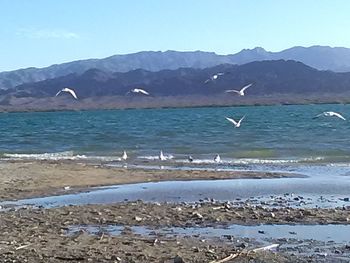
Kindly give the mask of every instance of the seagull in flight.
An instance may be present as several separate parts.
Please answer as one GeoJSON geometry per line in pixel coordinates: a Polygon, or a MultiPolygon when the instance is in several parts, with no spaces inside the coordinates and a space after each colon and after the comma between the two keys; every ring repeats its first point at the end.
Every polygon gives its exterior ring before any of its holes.
{"type": "Polygon", "coordinates": [[[224,117],[236,127],[234,128],[239,128],[241,125],[242,120],[245,118],[245,114],[238,122],[231,118],[228,117],[224,117]]]}
{"type": "Polygon", "coordinates": [[[224,92],[229,93],[233,92],[236,93],[241,96],[243,96],[246,94],[244,93],[246,89],[248,89],[251,85],[252,87],[253,83],[251,83],[245,86],[240,90],[227,90],[224,92]]]}
{"type": "Polygon", "coordinates": [[[217,154],[214,158],[214,162],[218,163],[221,162],[221,159],[219,154],[217,154]]]}
{"type": "Polygon", "coordinates": [[[222,72],[220,72],[215,74],[211,76],[209,76],[211,77],[204,82],[205,84],[211,81],[214,81],[218,79],[220,75],[221,76],[225,74],[222,72]]]}
{"type": "Polygon", "coordinates": [[[59,95],[61,92],[65,92],[70,93],[75,99],[79,99],[78,98],[76,94],[75,91],[69,88],[64,88],[58,92],[57,93],[55,96],[55,97],[59,95]]]}
{"type": "Polygon", "coordinates": [[[343,120],[346,120],[342,115],[336,112],[331,111],[328,111],[324,112],[315,116],[314,118],[317,118],[323,116],[330,117],[334,116],[339,118],[343,120]]]}
{"type": "Polygon", "coordinates": [[[128,95],[131,91],[131,93],[139,94],[148,95],[146,96],[150,95],[149,92],[148,92],[143,89],[137,88],[135,88],[131,90],[127,93],[128,95]]]}
{"type": "Polygon", "coordinates": [[[126,151],[124,151],[122,157],[123,160],[126,161],[128,157],[126,151]]]}

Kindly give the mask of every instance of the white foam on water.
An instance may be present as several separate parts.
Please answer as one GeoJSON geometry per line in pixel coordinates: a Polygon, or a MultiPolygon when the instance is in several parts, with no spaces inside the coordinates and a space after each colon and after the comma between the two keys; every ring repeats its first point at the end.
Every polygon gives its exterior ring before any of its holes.
{"type": "MultiPolygon", "coordinates": [[[[146,155],[142,156],[138,156],[137,158],[139,159],[152,160],[159,160],[159,156],[157,155],[146,155]]],[[[170,160],[174,159],[174,156],[171,154],[164,154],[164,155],[166,159],[166,160],[170,160]]]]}
{"type": "Polygon", "coordinates": [[[3,155],[3,159],[27,160],[53,160],[57,161],[62,160],[83,160],[92,161],[96,160],[101,161],[121,161],[121,157],[105,156],[91,156],[75,154],[74,153],[73,151],[63,151],[65,152],[47,153],[33,153],[29,154],[23,153],[4,153],[3,155]]]}
{"type": "MultiPolygon", "coordinates": [[[[234,159],[222,158],[220,164],[236,164],[240,165],[245,164],[285,164],[298,163],[313,162],[317,162],[321,161],[325,159],[324,157],[309,157],[311,158],[290,159],[270,159],[248,158],[240,158],[234,159]]],[[[218,164],[213,160],[215,159],[202,158],[204,159],[195,159],[191,162],[188,161],[190,160],[184,159],[178,159],[174,162],[180,163],[184,163],[203,164],[218,164]]]]}

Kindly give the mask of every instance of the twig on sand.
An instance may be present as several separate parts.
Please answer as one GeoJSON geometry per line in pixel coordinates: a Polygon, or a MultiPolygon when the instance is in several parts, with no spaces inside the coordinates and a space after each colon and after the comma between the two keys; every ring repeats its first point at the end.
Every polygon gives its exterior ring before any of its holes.
{"type": "Polygon", "coordinates": [[[25,244],[27,245],[23,245],[15,248],[15,250],[19,250],[27,247],[31,245],[32,244],[25,244]]]}
{"type": "Polygon", "coordinates": [[[276,250],[279,246],[279,244],[273,244],[266,246],[262,247],[247,251],[244,251],[244,250],[239,253],[234,254],[230,254],[230,255],[220,260],[217,260],[211,261],[208,263],[222,263],[233,259],[243,254],[246,254],[247,256],[252,252],[264,251],[271,250],[276,250]]]}
{"type": "Polygon", "coordinates": [[[252,250],[252,252],[262,251],[271,250],[276,250],[279,246],[279,244],[272,244],[270,245],[258,248],[252,250]]]}
{"type": "Polygon", "coordinates": [[[228,261],[237,257],[241,254],[239,253],[235,253],[237,254],[231,254],[228,256],[220,260],[217,261],[215,260],[208,263],[222,263],[228,261]]]}

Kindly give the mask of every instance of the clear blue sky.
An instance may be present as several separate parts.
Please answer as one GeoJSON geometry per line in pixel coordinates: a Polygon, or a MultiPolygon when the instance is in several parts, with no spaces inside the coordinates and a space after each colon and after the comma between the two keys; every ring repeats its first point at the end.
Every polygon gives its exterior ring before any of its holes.
{"type": "Polygon", "coordinates": [[[235,53],[244,48],[252,48],[260,46],[270,51],[279,51],[294,46],[324,45],[350,47],[350,15],[350,1],[345,0],[150,0],[5,0],[0,0],[0,71],[29,67],[42,67],[57,63],[90,58],[101,58],[116,54],[124,54],[147,50],[172,50],[187,51],[196,50],[211,51],[221,54],[235,53]]]}

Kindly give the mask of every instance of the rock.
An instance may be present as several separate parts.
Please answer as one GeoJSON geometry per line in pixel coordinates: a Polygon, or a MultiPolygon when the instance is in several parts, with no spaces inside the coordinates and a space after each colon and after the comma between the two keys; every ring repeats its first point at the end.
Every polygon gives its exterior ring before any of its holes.
{"type": "Polygon", "coordinates": [[[248,246],[244,243],[240,243],[242,244],[238,244],[237,247],[239,248],[243,248],[243,249],[247,247],[248,246]]]}
{"type": "Polygon", "coordinates": [[[265,231],[261,230],[259,230],[258,233],[261,234],[265,234],[265,231]]]}
{"type": "Polygon", "coordinates": [[[350,198],[348,197],[347,197],[343,199],[343,201],[348,202],[350,201],[350,198]]]}
{"type": "Polygon", "coordinates": [[[141,217],[137,216],[136,215],[134,219],[138,222],[141,222],[143,219],[141,217]]]}
{"type": "Polygon", "coordinates": [[[172,262],[177,263],[185,263],[183,259],[179,256],[177,255],[174,259],[174,261],[172,262]]]}

